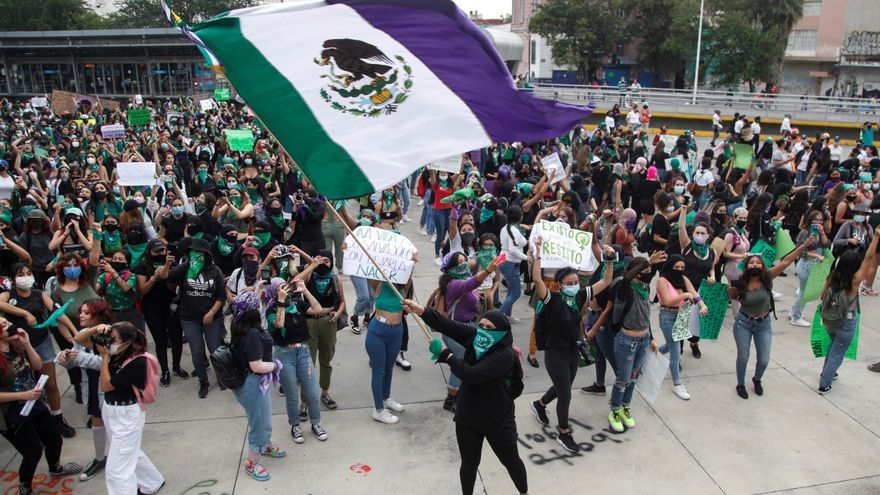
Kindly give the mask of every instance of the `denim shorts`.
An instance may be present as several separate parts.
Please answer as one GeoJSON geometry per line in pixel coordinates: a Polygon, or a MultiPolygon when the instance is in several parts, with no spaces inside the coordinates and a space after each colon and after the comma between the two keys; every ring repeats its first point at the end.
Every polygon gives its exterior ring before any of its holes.
{"type": "Polygon", "coordinates": [[[56,351],[51,336],[47,336],[42,343],[41,343],[33,347],[42,360],[43,365],[53,363],[56,357],[56,351]]]}

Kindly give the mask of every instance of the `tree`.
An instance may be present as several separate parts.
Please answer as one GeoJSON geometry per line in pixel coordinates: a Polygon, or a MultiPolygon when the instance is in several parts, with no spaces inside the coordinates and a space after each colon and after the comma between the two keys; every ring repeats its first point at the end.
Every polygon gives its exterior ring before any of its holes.
{"type": "Polygon", "coordinates": [[[750,9],[752,3],[748,0],[730,0],[725,3],[727,7],[715,20],[715,24],[708,39],[703,38],[707,48],[705,52],[711,68],[711,76],[719,85],[735,86],[745,81],[749,86],[750,92],[754,92],[757,83],[772,81],[774,77],[773,64],[782,57],[784,48],[779,46],[778,41],[779,32],[776,27],[762,25],[756,21],[750,9]]]}
{"type": "Polygon", "coordinates": [[[530,31],[543,37],[552,45],[553,61],[560,65],[568,65],[575,68],[579,85],[586,82],[601,64],[604,58],[612,53],[628,39],[628,32],[625,28],[625,21],[620,15],[624,4],[623,0],[549,0],[546,4],[539,5],[529,24],[530,31]]]}
{"type": "Polygon", "coordinates": [[[638,67],[658,72],[675,74],[679,80],[684,79],[686,69],[695,58],[700,4],[699,0],[634,0],[633,14],[630,18],[628,30],[635,34],[638,40],[637,51],[638,67]]]}
{"type": "Polygon", "coordinates": [[[97,28],[102,27],[102,19],[86,5],[85,0],[30,0],[24,3],[19,0],[0,0],[0,31],[72,30],[97,28]]]}
{"type": "MultiPolygon", "coordinates": [[[[115,4],[118,10],[107,17],[108,24],[115,28],[135,28],[164,27],[168,26],[158,0],[117,0],[115,4]]],[[[189,24],[193,24],[210,18],[217,14],[231,10],[255,5],[255,0],[176,0],[169,3],[173,11],[189,24]]]]}
{"type": "Polygon", "coordinates": [[[795,24],[803,15],[804,0],[776,0],[769,2],[758,2],[753,0],[753,11],[756,15],[756,19],[761,25],[775,28],[777,36],[775,42],[781,55],[778,60],[774,62],[770,72],[776,77],[775,81],[780,82],[782,73],[782,59],[789,35],[795,24]]]}

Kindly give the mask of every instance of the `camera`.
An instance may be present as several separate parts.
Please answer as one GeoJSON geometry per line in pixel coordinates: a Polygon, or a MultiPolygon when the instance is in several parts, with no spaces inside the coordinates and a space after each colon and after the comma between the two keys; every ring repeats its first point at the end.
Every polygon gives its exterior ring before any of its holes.
{"type": "Polygon", "coordinates": [[[104,333],[96,333],[90,336],[90,341],[93,345],[98,346],[104,347],[109,349],[110,345],[113,343],[113,339],[111,335],[104,333]]]}
{"type": "Polygon", "coordinates": [[[610,256],[606,253],[602,252],[602,261],[605,262],[618,262],[619,260],[619,253],[615,250],[612,256],[610,256]]]}

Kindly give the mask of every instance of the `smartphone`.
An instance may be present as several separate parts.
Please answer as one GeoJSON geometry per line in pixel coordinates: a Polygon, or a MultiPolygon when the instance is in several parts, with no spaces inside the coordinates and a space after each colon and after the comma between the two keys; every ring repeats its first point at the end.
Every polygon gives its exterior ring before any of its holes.
{"type": "Polygon", "coordinates": [[[269,281],[271,278],[271,270],[267,268],[265,268],[261,270],[261,277],[263,281],[269,281]]]}
{"type": "Polygon", "coordinates": [[[688,196],[684,196],[683,205],[684,206],[688,206],[690,202],[690,197],[688,196]]]}
{"type": "Polygon", "coordinates": [[[167,250],[169,253],[176,254],[177,250],[177,246],[178,246],[176,242],[169,242],[167,245],[167,250]]]}
{"type": "Polygon", "coordinates": [[[503,253],[497,257],[498,262],[501,263],[505,262],[506,260],[506,255],[503,253]]]}
{"type": "Polygon", "coordinates": [[[103,254],[100,254],[99,257],[99,263],[103,261],[104,261],[105,257],[103,254]]]}

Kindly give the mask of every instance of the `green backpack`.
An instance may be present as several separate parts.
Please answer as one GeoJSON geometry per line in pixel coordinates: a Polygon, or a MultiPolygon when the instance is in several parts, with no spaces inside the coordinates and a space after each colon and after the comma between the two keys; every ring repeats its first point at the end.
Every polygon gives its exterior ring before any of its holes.
{"type": "Polygon", "coordinates": [[[822,304],[820,314],[824,326],[831,326],[836,327],[842,325],[847,318],[848,314],[852,311],[854,301],[856,309],[858,309],[858,294],[852,298],[844,291],[833,291],[829,288],[822,298],[822,304]]]}

